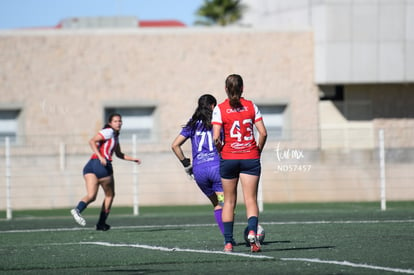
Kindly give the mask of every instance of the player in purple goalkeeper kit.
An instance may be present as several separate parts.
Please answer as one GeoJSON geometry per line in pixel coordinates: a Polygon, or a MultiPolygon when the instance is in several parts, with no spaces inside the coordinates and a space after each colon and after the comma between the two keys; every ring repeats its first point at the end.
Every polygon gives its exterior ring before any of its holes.
{"type": "Polygon", "coordinates": [[[172,149],[174,153],[184,166],[186,173],[194,178],[197,184],[202,191],[210,200],[214,208],[215,219],[222,234],[224,232],[222,220],[222,207],[224,203],[224,198],[220,174],[219,172],[220,158],[219,154],[213,143],[212,134],[212,127],[211,123],[212,111],[217,103],[216,99],[210,94],[205,94],[200,97],[198,101],[198,105],[192,117],[182,129],[180,133],[175,139],[172,144],[172,149]],[[190,159],[185,157],[181,147],[188,139],[191,139],[192,149],[192,165],[190,159]]]}

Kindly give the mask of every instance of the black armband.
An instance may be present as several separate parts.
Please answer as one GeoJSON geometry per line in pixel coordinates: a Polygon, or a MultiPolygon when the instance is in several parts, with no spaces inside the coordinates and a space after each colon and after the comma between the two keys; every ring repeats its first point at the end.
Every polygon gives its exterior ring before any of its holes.
{"type": "Polygon", "coordinates": [[[185,158],[182,160],[180,160],[184,167],[188,167],[191,163],[190,159],[189,158],[185,158]]]}

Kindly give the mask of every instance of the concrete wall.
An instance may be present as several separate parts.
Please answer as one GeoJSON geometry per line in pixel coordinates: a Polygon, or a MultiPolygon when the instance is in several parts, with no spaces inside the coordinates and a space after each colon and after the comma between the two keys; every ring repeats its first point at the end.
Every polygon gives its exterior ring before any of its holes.
{"type": "Polygon", "coordinates": [[[313,30],[315,35],[315,82],[319,84],[380,83],[389,83],[414,82],[414,2],[409,0],[274,0],[243,0],[242,3],[246,4],[248,8],[240,25],[251,27],[268,27],[294,30],[308,28],[313,30]]]}
{"type": "Polygon", "coordinates": [[[414,2],[403,0],[360,0],[358,1],[323,1],[319,4],[315,4],[313,8],[313,24],[315,31],[315,79],[317,83],[381,83],[414,82],[414,67],[411,63],[414,59],[414,28],[412,22],[414,15],[414,2]]]}

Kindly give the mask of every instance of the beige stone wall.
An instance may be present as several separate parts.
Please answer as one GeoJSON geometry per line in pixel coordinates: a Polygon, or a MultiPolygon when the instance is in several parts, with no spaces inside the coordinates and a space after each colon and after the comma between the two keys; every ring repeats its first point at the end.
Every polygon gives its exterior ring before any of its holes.
{"type": "MultiPolygon", "coordinates": [[[[313,83],[313,41],[311,32],[285,32],[223,29],[195,29],[159,30],[116,31],[103,30],[93,31],[21,31],[0,33],[0,62],[2,66],[0,73],[0,106],[14,104],[23,108],[22,132],[30,139],[30,135],[63,135],[72,134],[84,136],[83,142],[103,126],[103,108],[108,105],[135,106],[156,105],[156,140],[150,144],[148,150],[165,150],[178,130],[179,125],[184,124],[193,111],[196,101],[201,94],[208,92],[216,96],[220,102],[225,98],[224,85],[225,77],[231,73],[241,74],[245,82],[245,97],[263,103],[285,103],[289,105],[290,125],[291,129],[316,128],[318,119],[316,103],[318,99],[317,87],[313,83]]],[[[311,142],[310,147],[316,146],[311,142]]]]}
{"type": "MultiPolygon", "coordinates": [[[[22,108],[19,144],[12,147],[12,171],[15,194],[22,200],[17,203],[16,208],[70,205],[84,193],[81,170],[90,152],[87,140],[103,126],[103,112],[105,105],[137,106],[156,105],[155,122],[156,140],[138,144],[138,155],[143,158],[139,179],[144,195],[143,204],[193,203],[206,201],[192,182],[187,182],[179,163],[171,153],[170,144],[194,110],[196,101],[202,93],[212,93],[220,101],[225,100],[224,79],[231,73],[241,74],[245,82],[245,97],[259,103],[275,104],[283,103],[288,105],[289,128],[306,130],[311,138],[304,140],[298,131],[292,131],[289,138],[281,142],[287,146],[299,143],[305,147],[314,148],[318,146],[317,132],[318,114],[317,109],[318,91],[313,82],[313,36],[311,32],[282,32],[267,30],[218,29],[152,29],[127,31],[119,30],[99,30],[77,31],[54,30],[48,31],[16,31],[0,33],[0,96],[0,108],[15,106],[22,108]],[[60,171],[59,145],[64,143],[68,167],[60,171]],[[25,198],[29,193],[34,195],[30,201],[25,198]]],[[[120,167],[128,167],[126,172],[119,171],[120,183],[131,181],[130,164],[121,162],[120,167]]],[[[130,204],[130,189],[119,187],[123,203],[130,204]]],[[[279,141],[270,139],[268,146],[270,154],[279,141]]],[[[125,153],[131,153],[131,144],[122,144],[125,153]]],[[[0,184],[4,188],[3,177],[0,184]]],[[[3,147],[0,152],[4,156],[3,147]]]]}

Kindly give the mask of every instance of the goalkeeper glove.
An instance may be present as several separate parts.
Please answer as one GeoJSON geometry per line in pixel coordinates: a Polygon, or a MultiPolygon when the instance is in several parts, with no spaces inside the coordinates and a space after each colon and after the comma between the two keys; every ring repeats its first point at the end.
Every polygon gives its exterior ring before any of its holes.
{"type": "Polygon", "coordinates": [[[185,172],[192,178],[193,178],[193,171],[190,159],[189,158],[185,158],[180,162],[183,164],[185,172]]]}

